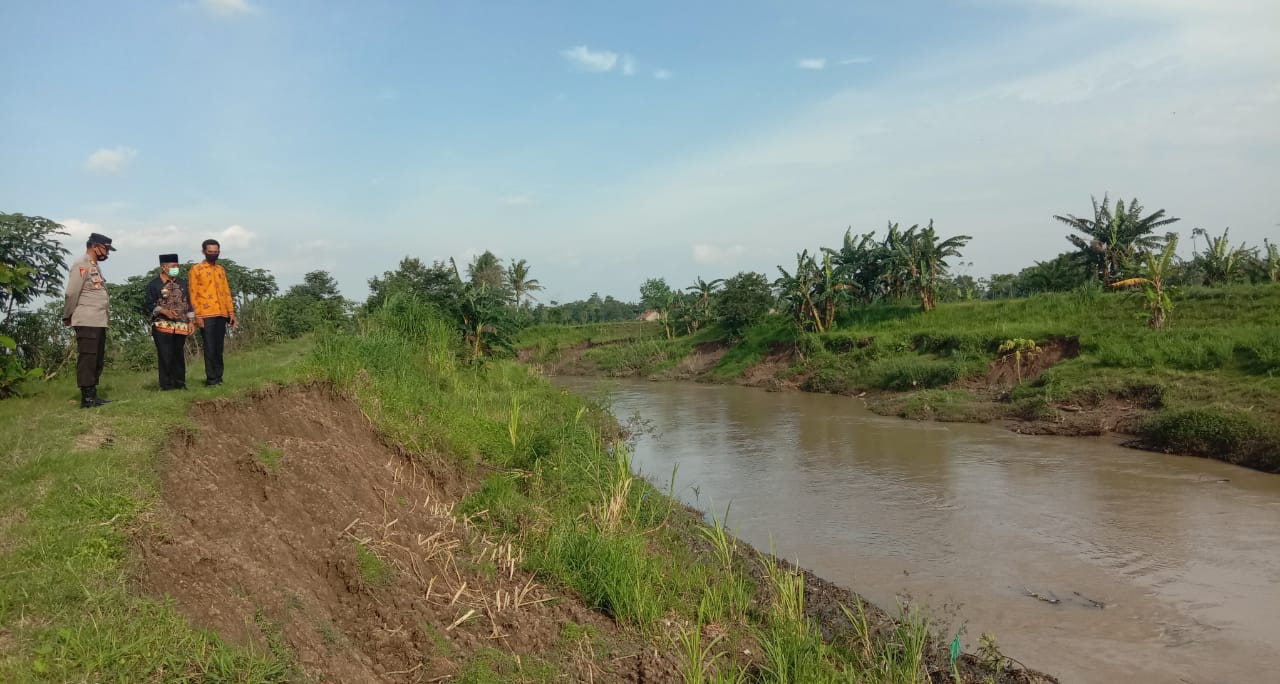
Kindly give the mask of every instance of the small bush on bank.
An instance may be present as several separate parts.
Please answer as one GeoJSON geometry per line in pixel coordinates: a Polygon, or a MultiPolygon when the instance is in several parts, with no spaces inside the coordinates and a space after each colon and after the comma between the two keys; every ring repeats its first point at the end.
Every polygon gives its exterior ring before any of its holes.
{"type": "Polygon", "coordinates": [[[1264,427],[1253,416],[1237,411],[1211,407],[1165,410],[1150,418],[1141,428],[1140,437],[1149,448],[1197,456],[1216,458],[1268,472],[1280,472],[1280,438],[1275,429],[1264,427]]]}

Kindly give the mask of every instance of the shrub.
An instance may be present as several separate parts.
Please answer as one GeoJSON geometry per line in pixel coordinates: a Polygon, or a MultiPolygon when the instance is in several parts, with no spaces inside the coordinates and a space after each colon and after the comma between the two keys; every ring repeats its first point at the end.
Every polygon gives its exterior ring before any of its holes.
{"type": "Polygon", "coordinates": [[[1280,440],[1274,432],[1266,429],[1252,416],[1236,411],[1211,407],[1162,411],[1151,418],[1141,427],[1140,435],[1147,447],[1174,453],[1213,458],[1270,472],[1280,472],[1280,440]]]}

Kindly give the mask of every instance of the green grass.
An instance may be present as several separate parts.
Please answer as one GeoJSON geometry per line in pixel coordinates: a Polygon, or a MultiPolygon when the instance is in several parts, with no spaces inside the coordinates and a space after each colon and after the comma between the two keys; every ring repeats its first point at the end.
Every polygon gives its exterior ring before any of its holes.
{"type": "Polygon", "coordinates": [[[262,444],[258,446],[256,454],[257,458],[271,471],[277,471],[284,456],[283,449],[267,444],[262,444]]]}
{"type": "Polygon", "coordinates": [[[114,402],[97,410],[79,410],[74,382],[68,378],[31,386],[27,397],[0,402],[0,546],[0,630],[8,634],[0,653],[0,681],[141,681],[184,677],[206,681],[286,681],[294,671],[291,659],[274,652],[259,652],[227,646],[215,635],[190,628],[168,602],[136,596],[128,582],[129,534],[158,500],[158,483],[155,459],[176,432],[191,427],[186,408],[193,400],[235,395],[267,383],[287,383],[298,379],[309,339],[229,356],[226,386],[162,393],[154,390],[154,372],[106,372],[99,391],[114,402]]]}
{"type": "MultiPolygon", "coordinates": [[[[669,638],[666,620],[673,617],[697,630],[708,620],[759,633],[778,664],[776,675],[764,681],[846,681],[858,670],[852,654],[824,643],[816,625],[803,618],[803,584],[796,573],[787,574],[790,602],[777,618],[768,608],[753,608],[755,588],[733,561],[734,543],[720,520],[708,528],[631,472],[625,449],[601,436],[614,423],[604,409],[553,387],[522,364],[497,359],[474,367],[452,362],[460,353],[449,327],[432,325],[429,314],[406,300],[390,302],[377,317],[366,321],[360,335],[324,339],[317,345],[316,366],[326,378],[351,392],[382,430],[405,443],[440,452],[462,463],[485,461],[487,475],[460,508],[497,533],[517,535],[525,552],[524,567],[553,587],[579,595],[586,603],[655,640],[669,638]],[[826,679],[803,679],[814,672],[826,679]],[[705,555],[692,549],[710,545],[705,555]]],[[[690,660],[700,651],[707,666],[700,674],[709,681],[741,681],[740,671],[728,661],[715,665],[707,642],[687,631],[690,660]]],[[[470,681],[498,681],[500,666],[489,661],[466,671],[470,681]]],[[[561,637],[577,640],[584,634],[567,626],[561,637]]]]}
{"type": "MultiPolygon", "coordinates": [[[[482,485],[461,506],[493,534],[512,535],[525,551],[524,566],[555,594],[574,594],[655,643],[662,643],[668,616],[695,626],[712,619],[757,632],[779,674],[765,682],[815,674],[823,682],[863,671],[847,650],[824,643],[815,626],[801,618],[794,601],[785,612],[755,606],[756,590],[725,550],[733,545],[721,523],[701,533],[701,522],[631,472],[625,449],[603,436],[616,433],[616,425],[605,409],[554,387],[524,366],[506,359],[467,365],[454,329],[411,301],[393,299],[375,316],[361,320],[357,331],[235,355],[229,359],[228,386],[163,395],[150,389],[151,373],[108,373],[101,389],[118,402],[94,411],[78,410],[70,381],[40,386],[29,399],[0,402],[0,430],[5,436],[0,486],[0,681],[292,681],[299,673],[275,623],[258,615],[268,648],[256,651],[228,646],[215,635],[190,628],[171,604],[138,596],[129,585],[129,537],[159,500],[156,458],[177,432],[194,428],[186,416],[192,400],[238,395],[263,384],[325,379],[349,394],[387,437],[424,456],[442,460],[482,485]],[[695,552],[709,541],[719,552],[695,552]]],[[[458,681],[551,681],[557,674],[547,663],[485,651],[451,655],[464,664],[458,681]]],[[[370,548],[353,548],[361,580],[372,589],[394,580],[393,571],[370,548]]],[[[705,673],[711,681],[739,681],[741,672],[727,659],[705,673]]],[[[265,444],[258,456],[268,465],[284,458],[265,444]]]]}
{"type": "Polygon", "coordinates": [[[358,575],[364,587],[372,589],[383,588],[390,585],[394,580],[394,570],[381,558],[364,544],[356,542],[355,547],[358,575]]]}

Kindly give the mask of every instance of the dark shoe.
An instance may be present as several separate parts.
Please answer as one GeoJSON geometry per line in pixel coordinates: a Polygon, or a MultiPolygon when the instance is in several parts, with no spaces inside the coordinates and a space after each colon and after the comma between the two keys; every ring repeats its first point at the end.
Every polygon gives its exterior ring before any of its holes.
{"type": "Polygon", "coordinates": [[[110,401],[97,396],[96,386],[81,387],[82,398],[80,407],[83,409],[94,408],[102,406],[110,401]]]}
{"type": "Polygon", "coordinates": [[[211,387],[219,386],[223,384],[223,380],[219,379],[220,380],[206,381],[206,386],[211,387]]]}

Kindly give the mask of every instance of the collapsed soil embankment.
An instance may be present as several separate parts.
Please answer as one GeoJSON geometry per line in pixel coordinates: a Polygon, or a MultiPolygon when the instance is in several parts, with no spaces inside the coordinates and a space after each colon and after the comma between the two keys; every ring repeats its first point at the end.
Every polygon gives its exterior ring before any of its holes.
{"type": "Polygon", "coordinates": [[[454,510],[469,482],[456,468],[408,456],[382,442],[355,405],[325,387],[277,390],[244,402],[216,401],[197,405],[193,416],[200,429],[175,444],[162,466],[163,502],[152,536],[142,540],[141,588],[149,594],[170,596],[195,625],[216,631],[233,642],[265,649],[287,648],[296,655],[296,665],[310,676],[333,682],[418,682],[457,677],[481,659],[491,672],[529,672],[548,667],[594,681],[671,681],[674,670],[669,659],[646,648],[607,618],[560,594],[553,594],[519,567],[521,551],[511,540],[487,536],[454,510]],[[580,633],[614,635],[607,649],[561,637],[570,624],[580,633]]]}
{"type": "MultiPolygon", "coordinates": [[[[409,455],[382,440],[356,405],[325,385],[271,390],[246,400],[197,403],[192,415],[199,429],[178,438],[161,464],[162,504],[140,540],[139,583],[146,594],[169,597],[194,625],[213,630],[234,643],[284,655],[305,678],[338,682],[418,682],[460,679],[480,671],[501,681],[682,682],[676,635],[641,634],[586,606],[574,593],[550,588],[520,568],[522,553],[519,537],[493,537],[455,508],[477,480],[459,464],[409,455]]],[[[852,628],[841,607],[856,606],[861,598],[804,571],[805,612],[831,639],[848,639],[852,628]]],[[[761,649],[740,625],[724,642],[738,649],[727,656],[747,673],[760,674],[761,649]]],[[[699,558],[712,555],[706,536],[697,532],[701,514],[685,509],[675,521],[699,558]]],[[[953,681],[944,643],[932,639],[924,665],[932,681],[953,681]]],[[[1054,679],[1006,664],[990,682],[1042,682],[1054,679]]],[[[757,605],[768,603],[758,553],[740,543],[739,560],[761,580],[757,605]]],[[[866,606],[871,631],[891,641],[895,622],[882,610],[866,606]]],[[[991,669],[967,654],[956,665],[966,681],[986,681],[991,669]]],[[[706,625],[706,638],[720,638],[711,633],[726,626],[706,625]]]]}

